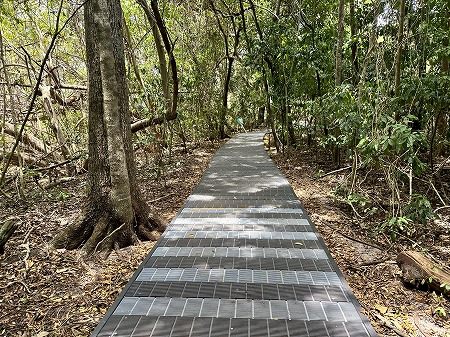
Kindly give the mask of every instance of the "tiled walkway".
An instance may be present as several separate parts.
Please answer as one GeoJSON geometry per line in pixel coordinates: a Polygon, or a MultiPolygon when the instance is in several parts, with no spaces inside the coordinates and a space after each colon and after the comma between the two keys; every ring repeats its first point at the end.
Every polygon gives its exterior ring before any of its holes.
{"type": "Polygon", "coordinates": [[[264,151],[261,131],[237,135],[218,151],[199,185],[188,199],[184,207],[142,264],[92,336],[231,337],[285,337],[335,337],[353,337],[376,336],[368,321],[360,315],[358,303],[343,279],[342,275],[287,181],[264,151]]]}

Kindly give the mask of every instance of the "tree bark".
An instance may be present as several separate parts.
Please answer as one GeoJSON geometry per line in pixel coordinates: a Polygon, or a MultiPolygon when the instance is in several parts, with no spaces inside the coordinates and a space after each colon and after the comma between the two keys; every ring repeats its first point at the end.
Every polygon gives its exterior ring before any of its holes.
{"type": "Polygon", "coordinates": [[[400,86],[401,64],[403,49],[403,39],[405,12],[405,0],[400,0],[399,13],[399,23],[398,36],[397,49],[395,63],[395,82],[394,87],[396,97],[399,95],[400,86]]]}
{"type": "Polygon", "coordinates": [[[154,38],[155,46],[157,52],[160,70],[162,90],[163,90],[163,96],[164,96],[167,114],[169,114],[172,106],[170,93],[169,86],[169,77],[166,59],[165,52],[160,32],[157,25],[155,18],[150,9],[146,0],[136,0],[143,10],[151,27],[153,38],[154,38]]]}
{"type": "Polygon", "coordinates": [[[342,65],[343,51],[344,29],[344,18],[345,0],[339,0],[338,15],[338,38],[336,47],[335,64],[335,82],[336,86],[342,85],[342,65]]]}
{"type": "Polygon", "coordinates": [[[53,245],[58,248],[74,249],[81,247],[88,255],[97,251],[108,251],[116,247],[123,247],[133,244],[139,239],[151,239],[150,231],[161,227],[161,222],[150,214],[148,207],[143,200],[136,179],[136,171],[131,139],[130,118],[123,46],[122,13],[119,0],[90,0],[85,7],[85,21],[86,49],[89,83],[88,87],[89,115],[89,190],[87,206],[77,221],[71,224],[57,235],[53,241],[53,245]]]}
{"type": "Polygon", "coordinates": [[[157,0],[151,0],[151,7],[154,15],[155,21],[161,36],[166,52],[168,56],[172,79],[172,95],[170,105],[167,112],[166,117],[173,119],[177,118],[178,89],[179,91],[178,74],[176,60],[173,51],[173,45],[170,40],[169,34],[160,13],[157,0]]]}
{"type": "Polygon", "coordinates": [[[427,284],[430,289],[449,294],[448,291],[442,285],[446,284],[446,285],[450,286],[450,270],[437,264],[437,263],[423,255],[422,253],[414,251],[404,251],[397,256],[397,262],[402,270],[404,282],[410,283],[416,285],[427,284]]]}
{"type": "MultiPolygon", "coordinates": [[[[447,36],[445,36],[443,42],[443,47],[448,49],[450,37],[450,9],[446,14],[446,22],[447,36]]],[[[449,57],[448,55],[444,55],[441,61],[441,69],[444,74],[449,72],[449,57]]]]}
{"type": "Polygon", "coordinates": [[[239,43],[240,33],[243,27],[236,28],[236,24],[233,15],[230,15],[230,18],[234,32],[234,38],[233,49],[234,50],[230,51],[229,40],[228,32],[226,32],[220,20],[219,16],[218,11],[215,6],[213,0],[210,0],[210,5],[213,10],[219,30],[223,38],[224,44],[226,65],[226,69],[223,88],[222,97],[222,105],[219,118],[219,137],[222,139],[226,138],[225,129],[226,121],[226,117],[228,109],[228,98],[233,66],[234,61],[237,55],[237,50],[239,43]]]}
{"type": "Polygon", "coordinates": [[[352,73],[353,83],[356,87],[359,81],[359,74],[358,51],[358,44],[356,40],[357,30],[358,30],[357,25],[355,14],[355,0],[351,0],[350,3],[350,26],[352,42],[351,45],[351,51],[352,69],[352,73]]]}

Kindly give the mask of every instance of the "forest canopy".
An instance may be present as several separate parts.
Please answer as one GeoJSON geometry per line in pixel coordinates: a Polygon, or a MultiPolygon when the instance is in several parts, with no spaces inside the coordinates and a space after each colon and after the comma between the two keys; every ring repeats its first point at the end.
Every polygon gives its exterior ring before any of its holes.
{"type": "Polygon", "coordinates": [[[360,188],[368,168],[376,169],[387,191],[384,230],[394,237],[412,222],[425,222],[433,217],[433,208],[448,207],[448,182],[450,129],[448,125],[450,100],[449,53],[449,10],[447,1],[393,0],[285,1],[228,0],[172,1],[118,0],[86,1],[20,1],[4,0],[0,10],[0,74],[2,121],[2,191],[9,198],[24,198],[24,184],[30,181],[52,180],[49,168],[63,169],[66,178],[90,169],[88,158],[89,112],[96,109],[89,101],[89,54],[95,48],[97,30],[88,35],[86,9],[95,2],[118,8],[113,18],[110,13],[108,25],[114,50],[123,50],[123,72],[124,84],[119,80],[111,87],[120,87],[117,100],[128,116],[119,125],[129,124],[131,134],[124,133],[124,148],[137,150],[151,147],[160,153],[159,162],[169,155],[174,144],[227,138],[241,126],[248,129],[265,125],[270,129],[272,143],[280,153],[290,148],[319,146],[333,162],[330,170],[348,166],[351,172],[335,193],[359,213],[371,195],[360,188]]]}

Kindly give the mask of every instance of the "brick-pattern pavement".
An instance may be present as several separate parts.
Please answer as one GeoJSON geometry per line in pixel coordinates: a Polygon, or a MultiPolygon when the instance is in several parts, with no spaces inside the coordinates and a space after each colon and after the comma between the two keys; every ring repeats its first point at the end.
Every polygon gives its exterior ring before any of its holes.
{"type": "Polygon", "coordinates": [[[301,337],[364,337],[376,335],[366,318],[361,315],[359,305],[320,236],[287,181],[264,151],[261,131],[237,135],[218,151],[201,181],[182,209],[134,275],[122,293],[93,333],[92,337],[120,336],[147,337],[301,337]]]}

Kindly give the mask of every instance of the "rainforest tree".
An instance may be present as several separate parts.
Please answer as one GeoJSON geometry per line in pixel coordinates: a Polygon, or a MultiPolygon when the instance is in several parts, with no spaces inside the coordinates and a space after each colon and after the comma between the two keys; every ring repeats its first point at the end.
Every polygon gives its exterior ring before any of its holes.
{"type": "Polygon", "coordinates": [[[136,179],[134,155],[131,140],[130,116],[126,78],[123,39],[122,12],[120,2],[115,0],[91,0],[85,6],[84,16],[85,20],[87,66],[89,77],[88,81],[89,127],[89,157],[88,161],[89,183],[88,204],[80,219],[66,228],[53,241],[55,247],[72,249],[82,246],[87,253],[102,250],[110,250],[116,246],[122,247],[132,244],[139,238],[149,239],[149,232],[160,224],[149,213],[148,207],[142,199],[136,179]]]}

